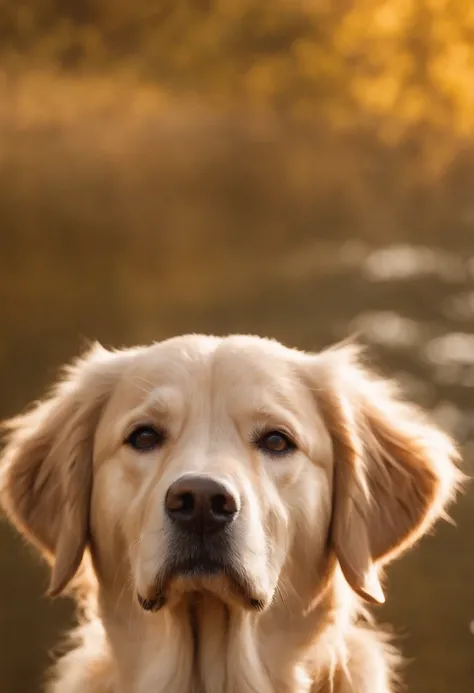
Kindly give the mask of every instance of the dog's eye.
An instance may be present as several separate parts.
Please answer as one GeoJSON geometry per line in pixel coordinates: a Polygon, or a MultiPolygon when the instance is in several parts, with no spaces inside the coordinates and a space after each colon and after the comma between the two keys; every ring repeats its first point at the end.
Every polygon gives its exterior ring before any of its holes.
{"type": "Polygon", "coordinates": [[[281,455],[289,453],[296,449],[295,443],[285,434],[279,431],[271,431],[258,438],[257,443],[258,446],[262,451],[270,454],[281,455]]]}
{"type": "Polygon", "coordinates": [[[140,452],[147,452],[155,449],[159,447],[163,444],[165,437],[163,432],[157,430],[151,426],[140,426],[129,435],[125,441],[125,444],[140,452]]]}

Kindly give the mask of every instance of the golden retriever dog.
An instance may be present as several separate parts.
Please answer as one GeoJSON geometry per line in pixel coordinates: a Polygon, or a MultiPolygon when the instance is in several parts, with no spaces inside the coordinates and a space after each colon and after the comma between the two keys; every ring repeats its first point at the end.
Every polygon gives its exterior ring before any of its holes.
{"type": "Polygon", "coordinates": [[[275,341],[249,336],[218,337],[189,335],[142,347],[110,352],[97,344],[67,370],[51,394],[29,411],[7,423],[9,431],[1,467],[1,501],[11,521],[52,564],[50,595],[73,589],[82,608],[82,620],[68,652],[58,661],[47,688],[53,693],[387,693],[393,690],[398,655],[369,615],[365,604],[385,601],[380,577],[383,567],[422,536],[444,512],[461,479],[454,444],[412,406],[402,402],[388,382],[370,373],[357,348],[343,344],[315,354],[287,348],[275,341]]]}

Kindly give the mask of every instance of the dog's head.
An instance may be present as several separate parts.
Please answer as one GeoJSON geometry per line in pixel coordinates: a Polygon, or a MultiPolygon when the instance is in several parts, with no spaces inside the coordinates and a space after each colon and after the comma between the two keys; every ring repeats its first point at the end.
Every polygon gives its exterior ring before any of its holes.
{"type": "Polygon", "coordinates": [[[88,546],[100,583],[109,591],[131,579],[139,603],[148,611],[177,603],[193,592],[207,590],[240,609],[266,609],[290,571],[303,598],[313,598],[337,560],[350,587],[368,601],[384,601],[377,569],[421,536],[443,511],[461,477],[455,465],[456,453],[449,439],[411,407],[400,402],[385,381],[374,378],[360,362],[356,349],[341,346],[318,354],[303,353],[262,338],[234,336],[223,339],[189,335],[141,348],[111,353],[98,345],[72,366],[49,397],[7,425],[10,430],[1,468],[1,500],[12,521],[53,563],[50,593],[58,595],[73,578],[88,546]]]}

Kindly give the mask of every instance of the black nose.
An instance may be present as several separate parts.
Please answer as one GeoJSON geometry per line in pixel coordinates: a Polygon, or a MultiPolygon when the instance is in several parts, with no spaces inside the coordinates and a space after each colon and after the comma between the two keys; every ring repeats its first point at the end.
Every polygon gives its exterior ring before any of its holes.
{"type": "Polygon", "coordinates": [[[182,528],[190,532],[204,532],[209,533],[218,531],[224,528],[237,517],[239,509],[239,499],[222,484],[207,476],[185,475],[173,483],[168,489],[165,500],[166,513],[171,520],[182,528]]]}

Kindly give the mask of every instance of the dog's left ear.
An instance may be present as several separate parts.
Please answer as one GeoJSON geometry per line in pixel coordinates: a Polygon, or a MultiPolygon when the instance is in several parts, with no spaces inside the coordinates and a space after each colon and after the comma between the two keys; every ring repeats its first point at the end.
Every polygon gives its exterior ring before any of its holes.
{"type": "Polygon", "coordinates": [[[28,412],[6,423],[7,443],[1,455],[0,478],[0,502],[13,524],[53,565],[49,594],[53,596],[60,593],[74,576],[81,562],[88,537],[90,496],[92,479],[92,450],[94,434],[102,406],[110,392],[113,379],[111,365],[118,357],[96,344],[90,351],[65,370],[65,375],[47,398],[37,404],[28,412]]]}
{"type": "Polygon", "coordinates": [[[368,601],[383,603],[384,597],[377,570],[411,545],[424,534],[443,513],[463,478],[456,464],[458,456],[452,441],[413,406],[402,402],[396,395],[393,384],[377,378],[361,363],[358,350],[354,347],[343,346],[330,349],[314,357],[312,367],[312,381],[318,402],[333,442],[334,464],[333,514],[331,532],[331,542],[345,578],[355,592],[368,601]]]}

